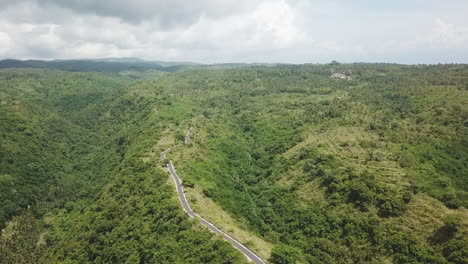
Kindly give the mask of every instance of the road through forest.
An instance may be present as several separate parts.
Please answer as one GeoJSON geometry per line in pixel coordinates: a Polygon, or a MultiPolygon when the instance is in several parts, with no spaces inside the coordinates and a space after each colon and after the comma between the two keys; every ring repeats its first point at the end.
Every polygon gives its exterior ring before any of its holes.
{"type": "Polygon", "coordinates": [[[249,261],[252,261],[257,264],[265,264],[265,262],[261,259],[254,253],[246,247],[239,242],[216,227],[211,223],[206,220],[197,214],[191,209],[185,196],[184,191],[182,186],[182,182],[180,178],[176,172],[172,160],[167,164],[167,168],[173,179],[176,185],[176,189],[178,194],[179,199],[185,212],[192,218],[198,217],[202,225],[206,226],[209,230],[215,233],[222,235],[223,239],[231,243],[233,247],[237,248],[240,251],[247,257],[249,261]]]}

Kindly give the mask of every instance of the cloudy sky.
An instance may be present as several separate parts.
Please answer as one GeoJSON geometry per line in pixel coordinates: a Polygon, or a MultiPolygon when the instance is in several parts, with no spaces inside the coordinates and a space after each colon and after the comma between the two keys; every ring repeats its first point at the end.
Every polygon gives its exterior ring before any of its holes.
{"type": "Polygon", "coordinates": [[[455,62],[468,63],[468,0],[397,0],[387,1],[365,0],[158,0],[0,0],[0,58],[43,59],[124,57],[137,57],[149,60],[190,61],[207,63],[228,62],[256,62],[321,63],[336,60],[344,62],[450,63],[455,62]]]}

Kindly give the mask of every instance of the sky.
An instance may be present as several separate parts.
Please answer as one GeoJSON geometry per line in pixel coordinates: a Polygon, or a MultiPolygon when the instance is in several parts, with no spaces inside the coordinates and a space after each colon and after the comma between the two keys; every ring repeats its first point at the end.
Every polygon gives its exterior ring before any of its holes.
{"type": "Polygon", "coordinates": [[[342,62],[382,62],[412,64],[455,63],[468,63],[468,0],[394,0],[388,1],[364,0],[184,0],[0,0],[0,58],[33,59],[74,59],[120,57],[135,57],[147,60],[180,61],[190,61],[204,63],[251,62],[314,63],[325,63],[335,60],[342,62]]]}

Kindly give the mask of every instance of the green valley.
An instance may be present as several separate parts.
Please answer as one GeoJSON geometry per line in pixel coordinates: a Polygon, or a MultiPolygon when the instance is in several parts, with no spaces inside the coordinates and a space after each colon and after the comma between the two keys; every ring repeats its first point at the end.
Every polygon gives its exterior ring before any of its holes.
{"type": "Polygon", "coordinates": [[[467,263],[468,257],[468,66],[460,64],[446,65],[350,64],[256,65],[190,65],[125,67],[122,62],[99,71],[87,64],[72,62],[73,69],[66,63],[34,69],[29,65],[0,69],[0,263],[247,263],[247,259],[220,236],[210,232],[196,219],[189,218],[183,211],[166,167],[168,160],[173,161],[182,180],[188,201],[193,210],[253,251],[268,263],[467,263]],[[161,161],[160,154],[169,148],[165,158],[161,161]],[[185,142],[185,136],[190,132],[190,142],[185,142]]]}

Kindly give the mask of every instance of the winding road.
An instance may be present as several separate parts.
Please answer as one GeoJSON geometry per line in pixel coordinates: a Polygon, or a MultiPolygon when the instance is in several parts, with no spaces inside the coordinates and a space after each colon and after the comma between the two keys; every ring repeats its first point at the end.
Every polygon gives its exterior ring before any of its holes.
{"type": "Polygon", "coordinates": [[[184,142],[186,144],[190,144],[190,140],[191,140],[190,138],[193,132],[194,128],[195,127],[191,127],[187,134],[186,134],[184,142]]]}
{"type": "Polygon", "coordinates": [[[172,150],[172,148],[168,148],[168,149],[162,152],[160,156],[161,161],[162,160],[166,159],[166,154],[172,150]]]}
{"type": "Polygon", "coordinates": [[[190,207],[188,203],[182,186],[182,182],[180,178],[177,174],[174,167],[174,166],[171,160],[167,165],[168,170],[175,182],[178,195],[180,201],[185,212],[192,218],[198,217],[202,225],[206,226],[209,230],[215,233],[222,235],[223,239],[231,243],[233,247],[237,248],[242,253],[246,256],[249,261],[252,261],[257,264],[265,264],[265,262],[261,259],[254,253],[235,239],[226,234],[218,228],[194,212],[190,207]]]}

